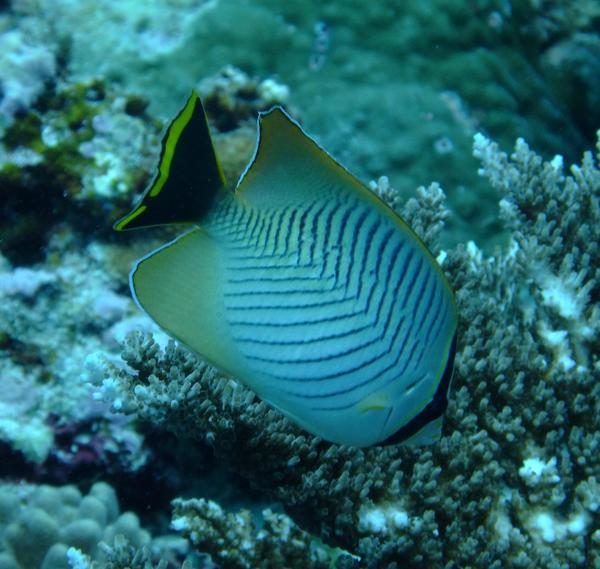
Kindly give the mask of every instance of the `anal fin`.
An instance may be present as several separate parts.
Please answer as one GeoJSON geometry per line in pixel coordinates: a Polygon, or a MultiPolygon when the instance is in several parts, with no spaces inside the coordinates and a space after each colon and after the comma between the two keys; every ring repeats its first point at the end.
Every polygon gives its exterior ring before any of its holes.
{"type": "Polygon", "coordinates": [[[140,307],[167,332],[188,346],[210,363],[222,370],[231,374],[239,372],[241,358],[233,341],[225,318],[222,294],[222,272],[219,261],[218,245],[203,229],[196,228],[142,258],[131,271],[130,282],[133,296],[140,307]]]}

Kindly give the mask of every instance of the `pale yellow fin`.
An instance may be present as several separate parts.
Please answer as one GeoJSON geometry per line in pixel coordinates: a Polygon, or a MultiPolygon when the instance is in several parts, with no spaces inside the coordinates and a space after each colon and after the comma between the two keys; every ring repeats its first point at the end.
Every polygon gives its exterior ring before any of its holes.
{"type": "Polygon", "coordinates": [[[300,125],[295,121],[279,106],[259,115],[259,130],[257,148],[253,158],[237,186],[241,199],[250,201],[254,204],[266,203],[272,207],[303,203],[319,198],[328,193],[348,192],[360,196],[364,199],[376,201],[383,205],[362,183],[337,162],[310,137],[304,131],[300,125]]]}
{"type": "Polygon", "coordinates": [[[194,350],[208,362],[231,374],[240,372],[240,358],[224,317],[222,273],[219,262],[219,251],[213,239],[201,229],[197,228],[181,236],[174,241],[156,250],[140,260],[131,272],[130,280],[133,296],[140,307],[167,332],[194,350]]]}
{"type": "Polygon", "coordinates": [[[443,421],[442,417],[439,417],[425,425],[418,431],[414,435],[403,441],[403,444],[414,446],[427,445],[437,442],[440,438],[442,433],[442,425],[443,421]]]}

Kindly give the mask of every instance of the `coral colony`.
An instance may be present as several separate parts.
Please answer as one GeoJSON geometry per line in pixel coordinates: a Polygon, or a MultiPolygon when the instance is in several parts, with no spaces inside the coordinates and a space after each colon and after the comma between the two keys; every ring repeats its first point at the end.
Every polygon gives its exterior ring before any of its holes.
{"type": "MultiPolygon", "coordinates": [[[[15,0],[0,3],[0,569],[400,569],[600,569],[600,115],[598,5],[596,0],[525,2],[482,0],[379,2],[239,2],[183,0],[15,0]],[[456,300],[456,355],[445,410],[434,424],[428,444],[335,444],[328,428],[319,437],[272,406],[241,372],[226,374],[195,355],[139,310],[130,293],[129,272],[136,261],[178,237],[186,228],[165,226],[118,233],[111,228],[143,196],[161,154],[161,134],[193,90],[200,95],[223,176],[234,185],[254,155],[257,117],[290,116],[325,149],[408,223],[442,271],[456,300]]],[[[390,400],[372,396],[363,407],[376,415],[390,400]]],[[[278,406],[293,418],[294,408],[278,406]]]]}

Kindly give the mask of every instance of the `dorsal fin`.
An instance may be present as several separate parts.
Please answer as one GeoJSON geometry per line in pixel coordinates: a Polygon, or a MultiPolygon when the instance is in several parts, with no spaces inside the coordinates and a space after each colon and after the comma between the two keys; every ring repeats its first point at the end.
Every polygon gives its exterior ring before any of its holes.
{"type": "Polygon", "coordinates": [[[255,153],[239,181],[236,189],[242,199],[250,201],[254,204],[267,203],[271,205],[287,205],[291,203],[306,203],[325,194],[348,193],[378,209],[386,215],[395,219],[397,223],[405,225],[399,216],[305,132],[301,125],[279,106],[275,106],[269,110],[259,114],[258,125],[258,139],[255,153]]]}
{"type": "Polygon", "coordinates": [[[163,137],[161,154],[157,173],[145,191],[140,201],[129,213],[114,224],[116,230],[131,229],[165,224],[198,222],[211,207],[215,195],[225,184],[225,179],[214,150],[205,113],[198,95],[194,90],[185,105],[168,127],[163,137]]]}
{"type": "Polygon", "coordinates": [[[274,203],[304,202],[321,189],[333,185],[360,193],[368,191],[359,180],[352,175],[313,140],[294,119],[292,119],[282,107],[277,106],[259,114],[257,147],[253,158],[238,182],[237,192],[241,193],[243,198],[274,203]]]}

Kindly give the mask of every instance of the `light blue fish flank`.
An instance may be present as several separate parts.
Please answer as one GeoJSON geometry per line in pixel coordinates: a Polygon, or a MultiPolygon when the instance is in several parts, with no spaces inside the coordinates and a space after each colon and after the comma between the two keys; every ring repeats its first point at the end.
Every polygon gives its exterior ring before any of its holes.
{"type": "Polygon", "coordinates": [[[429,440],[439,435],[456,349],[457,314],[453,295],[445,276],[427,248],[401,218],[326,153],[279,106],[259,115],[259,135],[256,152],[234,191],[228,189],[215,154],[199,97],[194,93],[166,132],[158,172],[138,205],[114,226],[119,229],[178,222],[196,224],[185,234],[139,260],[131,274],[131,289],[138,304],[164,329],[223,372],[233,375],[307,431],[333,442],[358,446],[414,440],[429,440]]]}

